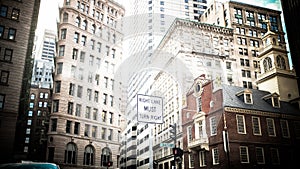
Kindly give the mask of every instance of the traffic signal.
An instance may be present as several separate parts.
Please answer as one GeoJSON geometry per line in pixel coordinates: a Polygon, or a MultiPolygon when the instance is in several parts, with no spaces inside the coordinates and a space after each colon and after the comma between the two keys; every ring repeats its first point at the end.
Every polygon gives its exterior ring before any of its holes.
{"type": "Polygon", "coordinates": [[[176,140],[177,131],[176,130],[177,126],[175,122],[173,125],[170,125],[171,129],[170,130],[171,136],[170,137],[174,140],[176,140]]]}
{"type": "Polygon", "coordinates": [[[107,163],[107,167],[109,167],[113,165],[113,162],[109,161],[107,163]]]}
{"type": "Polygon", "coordinates": [[[182,157],[183,153],[183,150],[179,148],[173,148],[173,155],[176,157],[182,157]]]}
{"type": "Polygon", "coordinates": [[[113,163],[112,161],[106,161],[108,162],[104,162],[103,165],[103,166],[110,167],[114,164],[113,163]]]}

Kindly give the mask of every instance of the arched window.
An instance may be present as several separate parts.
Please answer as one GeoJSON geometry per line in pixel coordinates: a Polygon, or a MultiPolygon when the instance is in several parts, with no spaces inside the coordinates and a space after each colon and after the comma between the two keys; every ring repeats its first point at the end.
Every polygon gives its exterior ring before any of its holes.
{"type": "Polygon", "coordinates": [[[76,26],[79,27],[80,27],[80,17],[76,17],[76,26]]]}
{"type": "Polygon", "coordinates": [[[85,19],[82,23],[82,29],[87,30],[87,21],[85,19]]]}
{"type": "Polygon", "coordinates": [[[109,148],[106,147],[102,149],[101,160],[101,166],[105,166],[103,165],[105,164],[109,161],[111,161],[111,152],[109,148]]]}
{"type": "Polygon", "coordinates": [[[269,71],[272,67],[272,63],[271,58],[267,57],[268,58],[265,58],[263,62],[264,70],[265,72],[269,71]]]}
{"type": "Polygon", "coordinates": [[[94,150],[93,146],[89,145],[87,146],[86,147],[84,153],[84,157],[83,164],[86,165],[94,165],[94,157],[95,159],[94,154],[94,150]]]}
{"type": "Polygon", "coordinates": [[[77,149],[75,144],[73,143],[68,143],[65,151],[65,157],[64,162],[68,164],[76,164],[76,159],[77,149]]]}
{"type": "Polygon", "coordinates": [[[68,22],[68,14],[69,13],[65,12],[63,14],[63,20],[62,18],[63,22],[68,22]]]}
{"type": "Polygon", "coordinates": [[[285,69],[286,69],[285,59],[281,56],[279,54],[276,58],[276,60],[278,68],[285,69]]]}

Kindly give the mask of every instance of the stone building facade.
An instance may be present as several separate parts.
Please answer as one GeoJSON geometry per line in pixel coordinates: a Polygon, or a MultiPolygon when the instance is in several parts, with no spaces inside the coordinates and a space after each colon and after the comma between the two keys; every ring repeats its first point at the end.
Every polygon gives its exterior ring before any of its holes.
{"type": "Polygon", "coordinates": [[[48,142],[47,159],[60,165],[65,168],[81,168],[89,166],[97,168],[105,168],[109,161],[115,169],[119,166],[120,126],[120,112],[115,109],[116,103],[120,98],[114,97],[115,87],[118,82],[114,80],[114,72],[119,63],[122,59],[122,50],[120,41],[123,35],[121,34],[122,23],[120,19],[124,16],[124,8],[114,1],[107,0],[91,1],[84,0],[76,1],[65,0],[60,10],[60,21],[58,24],[58,40],[57,44],[58,52],[55,59],[55,71],[53,93],[53,100],[48,135],[48,142]]]}

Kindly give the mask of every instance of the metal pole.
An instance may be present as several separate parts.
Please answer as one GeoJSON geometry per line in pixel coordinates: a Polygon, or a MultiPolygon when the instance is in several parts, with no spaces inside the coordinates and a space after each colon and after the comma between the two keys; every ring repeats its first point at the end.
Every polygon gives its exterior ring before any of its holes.
{"type": "MultiPolygon", "coordinates": [[[[174,143],[175,151],[177,151],[177,149],[175,148],[177,148],[176,144],[177,140],[177,126],[175,122],[174,124],[174,131],[175,129],[174,133],[175,131],[174,136],[174,143]]],[[[174,153],[174,169],[176,169],[176,156],[174,153]]]]}
{"type": "Polygon", "coordinates": [[[125,133],[125,169],[127,169],[127,133],[125,133]]]}

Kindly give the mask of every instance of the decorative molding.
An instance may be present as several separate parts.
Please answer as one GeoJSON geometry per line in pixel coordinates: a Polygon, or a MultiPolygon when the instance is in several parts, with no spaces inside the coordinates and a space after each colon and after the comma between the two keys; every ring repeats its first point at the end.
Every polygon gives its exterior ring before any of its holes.
{"type": "Polygon", "coordinates": [[[253,115],[268,116],[268,117],[281,118],[279,117],[283,118],[296,120],[300,120],[300,116],[291,115],[283,114],[276,112],[270,112],[255,110],[244,109],[238,108],[228,107],[224,107],[224,111],[229,112],[236,113],[240,113],[253,115]]]}

